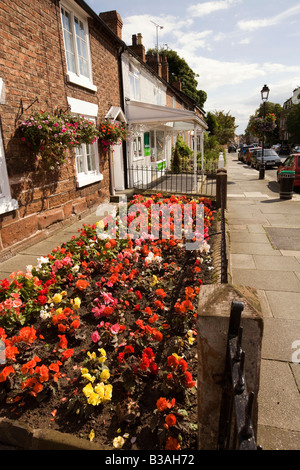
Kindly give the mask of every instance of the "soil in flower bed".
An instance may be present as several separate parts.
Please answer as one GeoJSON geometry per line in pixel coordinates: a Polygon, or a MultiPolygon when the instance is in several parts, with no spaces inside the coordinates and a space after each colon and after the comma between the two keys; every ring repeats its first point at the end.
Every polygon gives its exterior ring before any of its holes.
{"type": "MultiPolygon", "coordinates": [[[[112,449],[119,448],[134,450],[197,449],[197,394],[196,313],[200,284],[216,282],[212,264],[213,238],[198,251],[187,251],[183,240],[142,238],[137,240],[98,237],[97,226],[84,226],[77,237],[57,248],[34,268],[28,268],[26,273],[15,273],[10,281],[0,281],[0,337],[6,347],[6,359],[0,369],[0,416],[17,420],[34,428],[52,429],[78,436],[112,449]]],[[[205,236],[215,231],[215,223],[210,201],[201,199],[205,206],[205,236]]],[[[137,197],[136,201],[150,207],[151,203],[159,201],[186,204],[190,200],[180,197],[167,199],[137,197]]]]}

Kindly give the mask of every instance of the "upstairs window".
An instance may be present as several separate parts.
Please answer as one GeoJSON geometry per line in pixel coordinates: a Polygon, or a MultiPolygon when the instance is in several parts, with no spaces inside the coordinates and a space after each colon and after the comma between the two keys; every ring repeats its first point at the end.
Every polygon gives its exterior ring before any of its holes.
{"type": "Polygon", "coordinates": [[[140,75],[138,70],[131,64],[129,66],[129,70],[130,90],[130,95],[131,99],[138,100],[139,100],[140,96],[140,75]]]}
{"type": "Polygon", "coordinates": [[[66,58],[68,76],[68,80],[71,82],[89,89],[96,91],[96,87],[93,85],[92,78],[92,73],[89,42],[89,36],[87,19],[81,17],[69,7],[62,4],[61,7],[61,14],[63,34],[66,58]]]}

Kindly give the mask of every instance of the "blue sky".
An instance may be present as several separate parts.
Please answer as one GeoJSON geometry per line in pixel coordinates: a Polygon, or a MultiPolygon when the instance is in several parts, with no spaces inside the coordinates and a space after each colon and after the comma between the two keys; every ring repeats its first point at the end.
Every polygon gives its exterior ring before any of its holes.
{"type": "Polygon", "coordinates": [[[250,115],[254,113],[261,103],[260,91],[265,83],[270,87],[269,101],[282,104],[291,97],[294,89],[300,86],[300,62],[299,55],[300,33],[300,0],[218,0],[206,1],[188,0],[184,2],[180,0],[86,0],[87,4],[97,13],[117,9],[123,20],[123,40],[130,46],[132,34],[142,33],[146,50],[156,46],[156,28],[153,22],[161,26],[158,37],[159,47],[167,46],[177,52],[198,75],[199,88],[206,91],[208,98],[204,106],[206,112],[215,110],[228,112],[236,118],[237,133],[242,134],[246,128],[250,115]]]}

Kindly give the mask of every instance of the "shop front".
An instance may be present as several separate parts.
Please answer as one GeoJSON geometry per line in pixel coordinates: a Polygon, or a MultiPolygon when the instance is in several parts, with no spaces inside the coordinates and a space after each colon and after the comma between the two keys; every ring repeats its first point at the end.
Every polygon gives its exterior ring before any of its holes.
{"type": "Polygon", "coordinates": [[[194,145],[194,136],[200,137],[200,147],[203,146],[203,133],[206,129],[206,124],[196,113],[191,111],[171,108],[133,101],[128,100],[126,104],[126,115],[130,133],[130,139],[127,146],[128,178],[129,187],[134,187],[137,185],[149,186],[153,180],[163,177],[167,171],[171,168],[172,149],[179,134],[185,137],[188,145],[192,146],[195,154],[195,162],[199,145],[194,145]]]}

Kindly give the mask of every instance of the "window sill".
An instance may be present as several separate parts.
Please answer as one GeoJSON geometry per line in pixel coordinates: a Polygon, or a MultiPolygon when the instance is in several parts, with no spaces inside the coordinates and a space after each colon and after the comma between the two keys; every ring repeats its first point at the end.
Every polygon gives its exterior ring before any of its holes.
{"type": "Polygon", "coordinates": [[[69,83],[72,83],[82,87],[93,91],[97,91],[97,87],[88,79],[86,79],[75,74],[71,72],[68,72],[67,75],[67,79],[69,83]]]}
{"type": "Polygon", "coordinates": [[[18,202],[14,199],[3,198],[5,199],[1,200],[0,201],[0,214],[4,214],[18,209],[19,207],[18,202]]]}
{"type": "Polygon", "coordinates": [[[80,188],[94,183],[99,182],[103,180],[103,175],[99,173],[100,174],[92,175],[84,175],[80,176],[80,174],[77,178],[77,188],[80,188]]]}

